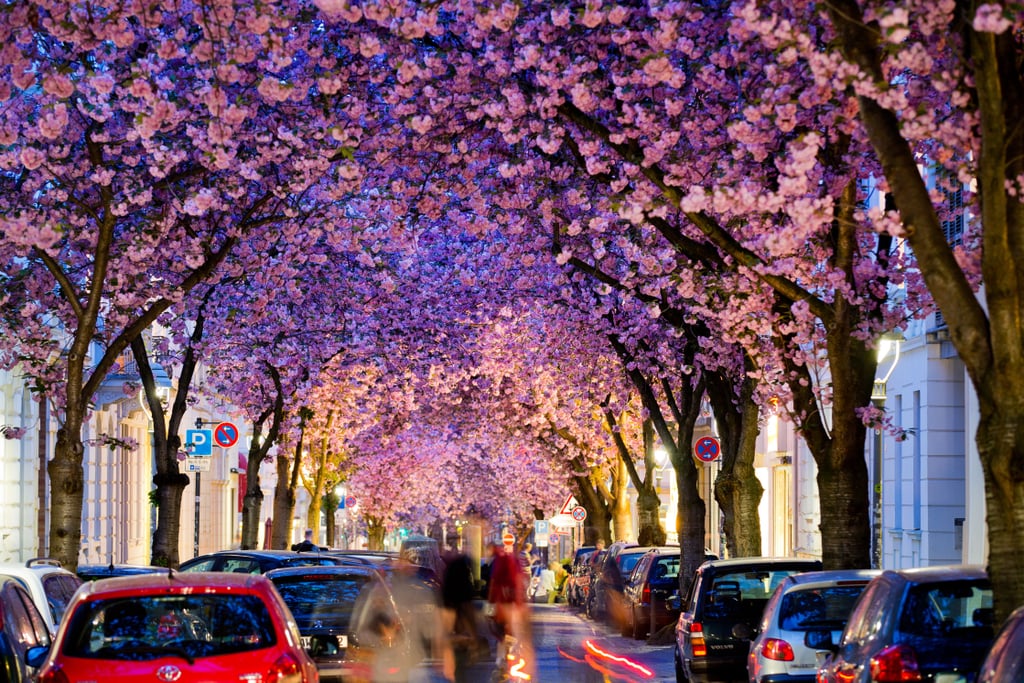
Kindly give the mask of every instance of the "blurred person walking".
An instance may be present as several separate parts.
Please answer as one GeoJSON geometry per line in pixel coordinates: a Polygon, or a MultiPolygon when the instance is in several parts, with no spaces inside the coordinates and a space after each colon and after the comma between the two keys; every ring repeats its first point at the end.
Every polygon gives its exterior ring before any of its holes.
{"type": "Polygon", "coordinates": [[[524,572],[517,557],[505,551],[502,544],[492,543],[490,547],[492,556],[488,600],[493,628],[498,641],[496,659],[496,669],[491,681],[506,681],[510,664],[517,667],[533,667],[531,639],[525,604],[526,592],[524,572]]]}
{"type": "Polygon", "coordinates": [[[481,649],[489,650],[483,637],[478,628],[476,608],[474,604],[475,588],[471,563],[471,559],[465,554],[455,554],[448,557],[442,581],[441,593],[442,601],[442,627],[447,636],[447,646],[444,651],[444,674],[446,679],[455,683],[469,683],[468,669],[475,661],[481,649]]]}

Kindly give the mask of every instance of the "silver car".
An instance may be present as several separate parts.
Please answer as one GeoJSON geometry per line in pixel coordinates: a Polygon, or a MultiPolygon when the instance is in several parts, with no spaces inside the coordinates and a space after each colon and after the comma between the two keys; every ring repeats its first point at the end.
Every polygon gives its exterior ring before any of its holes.
{"type": "Polygon", "coordinates": [[[752,638],[747,665],[750,683],[814,683],[818,667],[829,651],[819,646],[826,633],[831,637],[830,642],[837,642],[855,603],[870,580],[879,574],[879,570],[835,570],[810,572],[790,575],[781,582],[765,606],[757,633],[752,633],[743,625],[738,628],[747,632],[733,635],[752,638]]]}

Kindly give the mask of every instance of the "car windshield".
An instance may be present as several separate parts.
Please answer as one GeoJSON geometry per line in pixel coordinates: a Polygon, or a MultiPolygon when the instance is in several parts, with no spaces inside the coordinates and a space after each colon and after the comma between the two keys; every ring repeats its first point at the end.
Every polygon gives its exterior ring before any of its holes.
{"type": "Polygon", "coordinates": [[[641,554],[626,554],[618,556],[617,560],[620,574],[625,577],[629,576],[636,564],[643,555],[641,554]]]}
{"type": "Polygon", "coordinates": [[[92,601],[81,605],[72,616],[69,633],[74,635],[66,640],[63,653],[68,656],[85,658],[142,661],[169,656],[177,656],[190,662],[198,658],[244,652],[270,647],[277,642],[271,618],[265,603],[257,596],[220,593],[206,593],[198,595],[135,596],[92,601]]]}
{"type": "Polygon", "coordinates": [[[371,580],[369,575],[322,574],[310,574],[274,576],[272,580],[294,617],[301,633],[323,628],[335,630],[348,630],[356,602],[360,595],[371,580]]]}
{"type": "Polygon", "coordinates": [[[848,619],[853,606],[865,587],[867,582],[862,584],[829,586],[789,591],[782,599],[779,609],[779,621],[781,629],[791,631],[803,631],[820,629],[841,630],[848,619]]]}

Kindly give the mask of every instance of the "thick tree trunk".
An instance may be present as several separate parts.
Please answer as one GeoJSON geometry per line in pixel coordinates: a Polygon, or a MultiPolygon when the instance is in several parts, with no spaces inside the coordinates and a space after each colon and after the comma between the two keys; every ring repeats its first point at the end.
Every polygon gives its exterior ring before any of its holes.
{"type": "Polygon", "coordinates": [[[1021,559],[1024,554],[1024,448],[1019,425],[1024,424],[1024,416],[1020,407],[1007,407],[1013,419],[1000,420],[984,407],[976,436],[985,482],[985,495],[988,530],[990,539],[999,539],[990,542],[988,562],[988,570],[993,586],[996,624],[1002,623],[1016,607],[1024,603],[1024,572],[1020,571],[1021,559]]]}
{"type": "Polygon", "coordinates": [[[154,533],[151,560],[153,566],[171,567],[176,568],[180,562],[178,547],[180,532],[183,493],[190,481],[186,474],[175,472],[168,474],[155,474],[153,480],[156,487],[157,513],[157,524],[154,533]]]}
{"type": "Polygon", "coordinates": [[[259,549],[259,530],[261,526],[261,512],[264,496],[259,485],[258,467],[256,473],[249,473],[247,479],[248,483],[246,493],[243,500],[241,549],[259,549]]]}
{"type": "Polygon", "coordinates": [[[50,556],[59,561],[64,568],[73,571],[77,568],[81,543],[82,512],[84,499],[84,474],[83,470],[84,448],[81,438],[82,420],[80,410],[68,405],[65,424],[58,430],[54,456],[47,467],[51,485],[51,527],[49,539],[50,556]]]}
{"type": "Polygon", "coordinates": [[[628,540],[633,540],[631,510],[627,492],[628,477],[625,465],[619,460],[613,470],[614,474],[612,490],[613,498],[611,502],[612,529],[615,541],[628,540]]]}
{"type": "MultiPolygon", "coordinates": [[[[338,509],[339,498],[333,486],[330,486],[322,498],[322,503],[325,510],[326,532],[327,543],[328,547],[337,548],[342,547],[337,538],[337,531],[334,512],[338,509]]],[[[315,498],[317,505],[317,520],[319,517],[321,507],[319,498],[315,498]]],[[[309,528],[315,528],[311,523],[309,528]]]]}
{"type": "Polygon", "coordinates": [[[293,525],[293,516],[295,501],[294,493],[289,486],[290,461],[286,458],[279,454],[276,459],[277,479],[274,492],[272,532],[271,541],[271,549],[286,549],[290,548],[293,525]]]}
{"type": "Polygon", "coordinates": [[[368,550],[384,550],[384,538],[386,529],[381,520],[371,515],[367,515],[365,519],[367,526],[368,550]]]}
{"type": "Polygon", "coordinates": [[[660,518],[660,511],[661,501],[656,491],[643,488],[638,493],[637,504],[638,526],[637,543],[642,546],[660,546],[666,543],[667,535],[660,518]]]}
{"type": "Polygon", "coordinates": [[[763,493],[763,487],[757,478],[753,465],[756,453],[756,441],[759,430],[759,410],[753,399],[753,382],[749,379],[744,381],[738,405],[731,400],[719,400],[715,402],[715,411],[720,427],[724,430],[722,442],[723,466],[715,482],[715,497],[722,511],[728,555],[732,557],[756,557],[761,555],[761,530],[758,509],[763,493]]]}

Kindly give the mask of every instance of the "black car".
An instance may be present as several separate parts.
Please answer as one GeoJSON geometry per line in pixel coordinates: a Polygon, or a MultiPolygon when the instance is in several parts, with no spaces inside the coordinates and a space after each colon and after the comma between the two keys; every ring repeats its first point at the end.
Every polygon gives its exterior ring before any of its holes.
{"type": "Polygon", "coordinates": [[[855,605],[838,644],[833,646],[826,630],[815,645],[834,650],[819,670],[819,681],[862,683],[882,680],[905,681],[973,681],[993,640],[993,617],[991,585],[983,568],[964,566],[942,566],[925,568],[885,571],[869,583],[855,605]]]}
{"type": "Polygon", "coordinates": [[[106,565],[98,564],[92,564],[90,565],[77,565],[76,574],[84,581],[91,581],[118,576],[132,576],[142,574],[159,572],[167,569],[146,565],[120,564],[110,564],[106,565]]]}
{"type": "Polygon", "coordinates": [[[623,621],[620,625],[622,635],[629,635],[637,639],[656,632],[660,628],[675,623],[679,615],[678,604],[670,608],[668,597],[679,592],[679,575],[681,554],[678,546],[649,548],[639,560],[626,581],[623,591],[623,621]]]}
{"type": "Polygon", "coordinates": [[[332,566],[352,563],[339,557],[319,552],[299,552],[284,550],[226,550],[196,557],[181,563],[178,572],[205,572],[212,571],[242,573],[262,574],[277,568],[296,566],[332,566]]]}
{"type": "Polygon", "coordinates": [[[588,616],[596,620],[604,619],[607,615],[607,609],[606,590],[619,579],[616,563],[617,556],[625,550],[638,547],[637,544],[624,541],[616,541],[607,548],[597,554],[591,566],[591,571],[588,594],[585,604],[585,610],[588,616]]]}
{"type": "Polygon", "coordinates": [[[35,669],[26,663],[26,654],[31,647],[48,647],[50,643],[50,636],[47,624],[27,591],[16,579],[0,577],[0,680],[5,681],[18,682],[34,680],[35,669]]]}
{"type": "MultiPolygon", "coordinates": [[[[396,626],[402,622],[402,617],[395,605],[389,589],[378,571],[367,565],[352,564],[339,566],[288,567],[269,571],[266,575],[274,584],[295,618],[304,647],[315,662],[322,682],[331,683],[359,678],[357,671],[370,657],[360,656],[359,648],[374,649],[380,644],[373,642],[374,621],[396,626]]],[[[408,661],[408,643],[400,644],[402,657],[394,650],[387,655],[394,657],[396,666],[408,661]]],[[[403,626],[393,631],[408,634],[408,629],[403,626]]],[[[377,651],[374,658],[384,655],[377,651]]]]}
{"type": "Polygon", "coordinates": [[[981,667],[976,683],[998,683],[1024,680],[1024,607],[1019,607],[1009,618],[996,638],[981,667]]]}
{"type": "Polygon", "coordinates": [[[704,562],[696,571],[686,597],[682,600],[680,616],[676,624],[674,654],[677,681],[747,680],[746,660],[750,641],[734,635],[734,627],[744,623],[751,631],[759,623],[764,607],[772,593],[785,577],[795,573],[822,570],[821,562],[813,559],[748,557],[704,562]]]}

